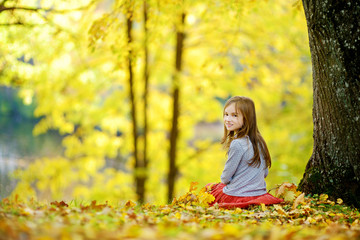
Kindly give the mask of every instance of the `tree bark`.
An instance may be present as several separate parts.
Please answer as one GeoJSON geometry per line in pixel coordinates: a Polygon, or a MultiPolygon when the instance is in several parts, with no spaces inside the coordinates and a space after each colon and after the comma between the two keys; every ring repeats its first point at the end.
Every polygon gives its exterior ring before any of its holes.
{"type": "Polygon", "coordinates": [[[169,164],[168,179],[168,203],[172,202],[174,196],[175,182],[178,173],[178,169],[176,164],[177,152],[177,143],[179,131],[178,126],[178,120],[180,113],[179,99],[180,97],[179,78],[179,74],[182,69],[182,65],[183,47],[185,36],[183,29],[185,19],[185,15],[184,11],[181,15],[181,23],[176,35],[177,36],[176,45],[175,69],[175,73],[173,77],[173,103],[172,122],[170,134],[169,164]]]}
{"type": "Polygon", "coordinates": [[[299,189],[307,193],[318,194],[325,193],[334,199],[341,198],[347,203],[359,207],[360,203],[360,73],[360,57],[359,53],[360,35],[359,21],[360,11],[360,2],[356,0],[303,0],[304,7],[308,30],[313,72],[313,120],[314,128],[313,132],[314,144],[312,155],[308,163],[302,180],[299,185],[299,189]]]}
{"type": "Polygon", "coordinates": [[[127,31],[128,45],[129,49],[127,62],[128,60],[129,88],[129,92],[131,108],[132,133],[133,137],[134,157],[135,164],[134,169],[134,179],[136,187],[137,200],[141,203],[143,203],[145,198],[145,194],[144,183],[141,177],[142,173],[142,166],[141,162],[139,158],[138,149],[138,136],[137,114],[134,89],[134,84],[133,61],[133,56],[131,46],[133,41],[132,34],[132,26],[133,22],[132,20],[133,14],[133,10],[130,2],[128,8],[127,21],[127,31]]]}
{"type": "Polygon", "coordinates": [[[143,203],[145,200],[145,194],[146,190],[145,186],[147,179],[148,158],[147,154],[148,128],[148,116],[147,112],[148,106],[149,81],[149,77],[148,50],[148,30],[147,26],[148,16],[148,6],[147,1],[149,0],[144,0],[143,3],[144,33],[145,36],[144,45],[144,93],[143,97],[144,105],[143,111],[144,117],[144,131],[143,135],[144,139],[144,144],[143,153],[140,159],[138,164],[142,174],[138,176],[137,185],[141,197],[139,202],[143,203]]]}

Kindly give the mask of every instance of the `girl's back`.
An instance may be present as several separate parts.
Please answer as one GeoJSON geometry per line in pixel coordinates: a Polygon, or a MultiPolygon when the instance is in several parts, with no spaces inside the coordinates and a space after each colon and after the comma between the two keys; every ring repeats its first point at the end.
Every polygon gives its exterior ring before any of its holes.
{"type": "Polygon", "coordinates": [[[268,173],[268,169],[262,154],[260,154],[261,161],[260,166],[249,166],[250,160],[254,157],[254,152],[252,144],[249,137],[245,135],[245,137],[233,140],[231,143],[228,154],[228,159],[225,165],[224,170],[221,176],[221,182],[228,185],[223,189],[223,192],[229,195],[236,196],[258,196],[266,193],[266,183],[264,179],[268,173]]]}

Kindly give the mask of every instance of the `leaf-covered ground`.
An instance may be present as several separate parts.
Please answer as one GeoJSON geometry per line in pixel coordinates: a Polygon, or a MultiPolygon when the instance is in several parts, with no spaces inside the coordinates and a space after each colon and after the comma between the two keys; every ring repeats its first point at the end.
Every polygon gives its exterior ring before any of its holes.
{"type": "Polygon", "coordinates": [[[189,192],[177,199],[172,204],[159,206],[148,204],[137,206],[134,202],[130,201],[118,206],[112,206],[108,204],[99,204],[95,201],[88,204],[82,204],[59,202],[53,202],[49,204],[42,204],[32,201],[25,203],[15,199],[11,200],[5,199],[0,203],[0,239],[141,239],[360,239],[360,232],[359,211],[344,205],[340,198],[335,202],[329,200],[326,195],[307,197],[295,190],[295,186],[291,184],[283,184],[276,192],[277,196],[283,197],[286,201],[281,204],[270,206],[261,205],[243,209],[238,208],[231,210],[220,209],[216,206],[208,207],[207,203],[213,199],[203,188],[198,193],[192,184],[189,192]]]}

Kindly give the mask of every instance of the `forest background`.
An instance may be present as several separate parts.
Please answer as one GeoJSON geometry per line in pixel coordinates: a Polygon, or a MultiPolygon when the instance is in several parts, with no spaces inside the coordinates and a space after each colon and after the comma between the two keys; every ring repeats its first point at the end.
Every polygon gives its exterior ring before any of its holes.
{"type": "MultiPolygon", "coordinates": [[[[63,151],[27,162],[26,166],[11,173],[18,183],[12,194],[24,199],[51,200],[93,200],[114,202],[139,199],[139,192],[145,202],[164,203],[186,192],[191,182],[197,181],[201,185],[218,181],[226,159],[226,152],[220,144],[223,129],[222,120],[223,103],[232,95],[248,95],[255,101],[260,131],[268,144],[273,162],[267,181],[268,190],[283,182],[299,183],[312,150],[312,88],[311,63],[306,24],[301,1],[270,0],[266,1],[213,0],[199,1],[146,1],[147,5],[142,1],[2,1],[0,36],[1,42],[0,83],[3,93],[12,89],[16,91],[29,112],[32,108],[37,123],[33,131],[35,136],[54,130],[61,135],[63,151]],[[169,197],[170,179],[174,179],[173,191],[169,197]],[[145,188],[138,187],[143,179],[145,188]]],[[[1,118],[11,115],[13,109],[2,93],[0,110],[1,118]]]]}

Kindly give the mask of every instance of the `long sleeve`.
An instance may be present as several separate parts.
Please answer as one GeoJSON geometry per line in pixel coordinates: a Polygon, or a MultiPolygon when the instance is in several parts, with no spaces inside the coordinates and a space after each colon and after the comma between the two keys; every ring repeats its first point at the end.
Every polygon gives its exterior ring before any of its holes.
{"type": "Polygon", "coordinates": [[[221,182],[225,184],[229,184],[237,169],[244,153],[245,152],[243,148],[240,143],[236,141],[232,141],[229,150],[228,154],[228,158],[221,176],[221,182]]]}

